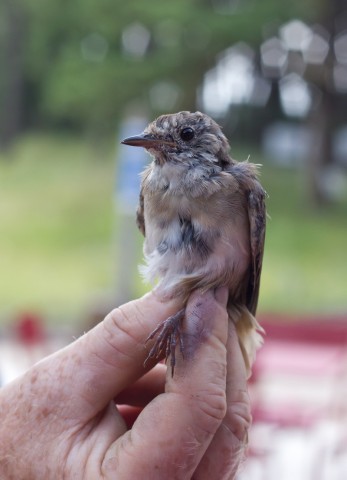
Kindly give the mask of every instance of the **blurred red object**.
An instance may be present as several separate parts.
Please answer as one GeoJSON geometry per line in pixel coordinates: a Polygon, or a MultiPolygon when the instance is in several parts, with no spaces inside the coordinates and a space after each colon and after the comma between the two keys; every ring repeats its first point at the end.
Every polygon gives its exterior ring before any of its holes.
{"type": "Polygon", "coordinates": [[[17,321],[15,325],[15,335],[19,342],[27,346],[35,345],[42,343],[46,340],[46,332],[43,320],[41,316],[36,313],[30,312],[23,312],[18,316],[17,321]]]}
{"type": "Polygon", "coordinates": [[[264,422],[289,427],[307,427],[325,419],[345,418],[347,411],[344,399],[347,386],[347,316],[340,316],[292,317],[284,315],[269,315],[262,319],[261,323],[265,330],[264,345],[260,350],[253,368],[253,375],[251,379],[251,391],[254,422],[264,422]]]}
{"type": "Polygon", "coordinates": [[[117,407],[119,411],[126,423],[128,429],[132,428],[133,425],[137,419],[137,418],[142,411],[144,409],[141,407],[137,407],[125,405],[117,405],[117,407]]]}

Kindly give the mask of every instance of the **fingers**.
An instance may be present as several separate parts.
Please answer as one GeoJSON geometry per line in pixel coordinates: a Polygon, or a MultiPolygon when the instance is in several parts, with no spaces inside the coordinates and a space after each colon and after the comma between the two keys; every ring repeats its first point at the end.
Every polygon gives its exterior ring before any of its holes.
{"type": "Polygon", "coordinates": [[[227,400],[227,412],[213,440],[209,446],[204,457],[195,473],[195,478],[202,480],[208,480],[212,478],[225,479],[231,480],[236,473],[240,464],[244,457],[244,451],[247,444],[247,436],[251,421],[250,405],[249,398],[247,391],[247,374],[245,365],[239,344],[234,323],[229,322],[229,330],[227,346],[228,369],[227,372],[227,386],[226,390],[227,400]]]}
{"type": "Polygon", "coordinates": [[[112,398],[146,372],[143,365],[148,352],[145,346],[145,341],[150,332],[162,321],[177,311],[179,307],[175,301],[164,303],[158,300],[154,294],[150,293],[139,299],[128,303],[113,311],[100,324],[66,348],[42,362],[38,367],[41,377],[44,370],[50,377],[55,379],[57,393],[52,395],[59,404],[64,404],[64,414],[73,418],[78,422],[87,420],[102,410],[112,398]]]}
{"type": "Polygon", "coordinates": [[[140,414],[130,431],[112,445],[106,455],[102,468],[105,478],[113,478],[116,472],[119,478],[149,478],[153,479],[174,478],[190,479],[226,413],[226,348],[228,324],[226,309],[227,293],[218,291],[216,299],[211,291],[203,294],[194,293],[187,304],[186,324],[184,328],[187,333],[185,339],[185,359],[177,358],[174,378],[168,370],[165,392],[154,399],[140,414]],[[119,462],[120,458],[128,458],[128,462],[119,462]]]}

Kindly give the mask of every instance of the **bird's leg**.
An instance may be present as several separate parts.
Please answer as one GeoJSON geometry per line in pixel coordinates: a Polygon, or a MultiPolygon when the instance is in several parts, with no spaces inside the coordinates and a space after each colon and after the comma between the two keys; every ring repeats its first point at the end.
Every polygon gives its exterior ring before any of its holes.
{"type": "Polygon", "coordinates": [[[182,324],[185,314],[185,308],[183,308],[160,324],[156,328],[146,339],[146,343],[156,337],[155,342],[150,351],[145,361],[145,365],[150,358],[159,358],[164,352],[166,361],[170,355],[171,372],[173,377],[176,362],[176,358],[175,354],[177,342],[179,342],[181,355],[184,356],[184,345],[182,335],[182,324]]]}

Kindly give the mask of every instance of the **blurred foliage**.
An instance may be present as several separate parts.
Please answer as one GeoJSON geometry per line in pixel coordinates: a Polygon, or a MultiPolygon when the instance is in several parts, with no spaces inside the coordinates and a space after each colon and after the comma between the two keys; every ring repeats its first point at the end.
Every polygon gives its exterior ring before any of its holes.
{"type": "Polygon", "coordinates": [[[113,261],[112,229],[114,219],[111,198],[113,183],[113,164],[109,162],[112,157],[109,153],[105,157],[91,153],[84,143],[67,136],[54,137],[38,135],[22,137],[13,150],[0,159],[7,161],[0,162],[2,199],[0,206],[1,227],[0,250],[0,261],[2,273],[0,277],[0,295],[1,313],[8,314],[22,308],[43,309],[52,317],[64,314],[76,314],[83,305],[88,304],[90,294],[112,283],[113,261]],[[10,161],[12,156],[16,157],[16,162],[10,161]]]}
{"type": "MultiPolygon", "coordinates": [[[[64,0],[30,0],[4,0],[0,5],[0,58],[3,83],[0,87],[0,102],[8,93],[8,86],[13,83],[13,72],[5,67],[10,55],[18,60],[22,82],[22,95],[24,110],[24,122],[31,126],[87,128],[95,134],[112,131],[125,106],[130,100],[139,99],[148,104],[148,90],[160,80],[170,80],[178,85],[180,94],[176,108],[190,109],[195,107],[196,91],[204,73],[221,50],[240,40],[244,40],[254,45],[260,44],[264,33],[276,29],[280,23],[294,16],[311,19],[319,13],[323,0],[295,0],[284,3],[271,0],[237,2],[228,0],[177,0],[173,2],[150,0],[143,2],[112,0],[75,0],[71,2],[64,0]],[[128,26],[138,24],[146,28],[150,35],[148,47],[142,56],[129,53],[122,46],[122,36],[128,26]],[[20,35],[15,27],[20,20],[20,35]]],[[[6,111],[7,118],[12,112],[6,111]]]]}
{"type": "MultiPolygon", "coordinates": [[[[117,235],[117,225],[110,199],[113,191],[113,144],[103,153],[88,150],[83,142],[71,137],[37,135],[23,137],[12,152],[0,157],[0,176],[2,180],[0,262],[3,273],[0,277],[0,303],[4,318],[21,308],[43,311],[51,318],[66,319],[79,313],[82,305],[91,305],[103,291],[110,292],[111,304],[116,301],[115,277],[120,276],[116,269],[116,252],[113,240],[117,235]],[[17,162],[11,162],[8,155],[16,155],[17,162]]],[[[271,218],[268,222],[265,257],[259,308],[263,311],[314,312],[337,312],[346,308],[347,278],[341,252],[345,251],[347,222],[346,214],[347,198],[341,206],[329,210],[329,214],[314,214],[302,201],[304,189],[301,172],[280,168],[265,164],[262,170],[262,182],[270,193],[268,208],[271,218]]],[[[234,146],[232,155],[241,160],[251,154],[251,160],[258,162],[263,160],[256,151],[234,146]]],[[[138,275],[134,280],[134,295],[139,295],[148,289],[138,275]]],[[[127,220],[133,224],[134,235],[138,235],[138,255],[141,256],[142,237],[136,232],[135,215],[127,220]]],[[[133,257],[134,252],[120,252],[133,257]]]]}

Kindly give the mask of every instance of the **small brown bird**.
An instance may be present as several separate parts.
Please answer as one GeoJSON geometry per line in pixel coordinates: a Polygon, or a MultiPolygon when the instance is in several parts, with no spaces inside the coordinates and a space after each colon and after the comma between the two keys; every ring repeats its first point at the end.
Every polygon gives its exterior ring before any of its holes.
{"type": "MultiPolygon", "coordinates": [[[[237,162],[229,156],[229,143],[216,122],[203,113],[183,111],[176,114],[163,115],[148,125],[142,134],[124,139],[123,144],[147,148],[154,161],[143,171],[139,206],[137,212],[137,225],[145,237],[144,252],[146,263],[142,270],[146,280],[158,281],[156,291],[164,299],[180,297],[184,306],[192,291],[199,289],[205,290],[226,285],[229,290],[228,311],[230,320],[235,323],[248,372],[261,342],[261,328],[254,317],[257,306],[264,245],[266,219],[265,200],[266,193],[257,179],[258,166],[248,162],[237,162]]],[[[158,326],[147,340],[157,337],[148,357],[171,356],[171,369],[174,373],[176,344],[180,344],[180,350],[184,355],[184,342],[182,336],[182,324],[185,314],[185,307],[158,326]]]]}

